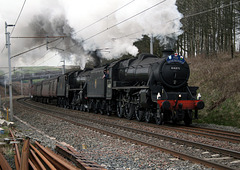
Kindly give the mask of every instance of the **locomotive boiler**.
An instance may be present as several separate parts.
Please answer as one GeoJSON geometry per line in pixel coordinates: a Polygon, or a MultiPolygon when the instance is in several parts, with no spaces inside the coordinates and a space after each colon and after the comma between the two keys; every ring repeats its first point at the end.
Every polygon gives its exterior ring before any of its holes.
{"type": "MultiPolygon", "coordinates": [[[[190,74],[189,66],[185,60],[184,57],[177,54],[173,54],[173,50],[165,50],[161,59],[157,56],[149,54],[141,54],[135,58],[120,60],[113,62],[108,65],[88,70],[77,71],[57,77],[57,102],[60,106],[86,111],[110,115],[115,114],[119,117],[125,117],[128,119],[132,119],[136,118],[139,121],[151,122],[155,120],[156,124],[162,124],[165,122],[171,121],[175,123],[182,121],[187,125],[192,124],[193,114],[193,110],[197,119],[198,110],[205,108],[204,107],[204,102],[197,97],[197,87],[188,86],[188,81],[190,74]]],[[[33,89],[37,89],[35,86],[33,89]]]]}

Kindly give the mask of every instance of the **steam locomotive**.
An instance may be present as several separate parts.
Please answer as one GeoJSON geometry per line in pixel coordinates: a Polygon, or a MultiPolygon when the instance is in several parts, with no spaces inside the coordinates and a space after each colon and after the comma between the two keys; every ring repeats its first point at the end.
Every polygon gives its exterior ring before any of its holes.
{"type": "Polygon", "coordinates": [[[57,106],[84,111],[110,115],[115,114],[120,118],[124,117],[131,120],[135,118],[139,121],[151,122],[155,120],[156,124],[162,124],[171,121],[175,123],[182,121],[187,125],[192,124],[193,117],[198,118],[198,110],[204,109],[204,103],[200,98],[200,94],[196,95],[198,87],[187,86],[190,73],[189,66],[183,57],[177,54],[173,54],[173,50],[164,50],[162,58],[149,54],[141,54],[136,58],[121,60],[113,62],[109,65],[91,69],[87,69],[70,72],[52,79],[48,79],[33,85],[31,90],[33,100],[45,103],[56,103],[57,106]],[[192,114],[194,110],[195,115],[192,114]]]}

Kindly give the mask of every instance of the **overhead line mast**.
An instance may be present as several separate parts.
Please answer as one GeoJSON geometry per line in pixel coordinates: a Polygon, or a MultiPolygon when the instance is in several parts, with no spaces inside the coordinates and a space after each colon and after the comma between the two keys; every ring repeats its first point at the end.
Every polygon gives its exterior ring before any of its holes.
{"type": "Polygon", "coordinates": [[[11,65],[11,53],[10,44],[11,46],[10,41],[10,32],[7,32],[7,27],[12,27],[16,25],[8,25],[6,21],[5,23],[5,27],[6,41],[6,48],[8,48],[8,56],[9,72],[9,94],[10,98],[9,96],[10,104],[10,120],[13,121],[13,108],[12,93],[12,80],[11,65]]]}

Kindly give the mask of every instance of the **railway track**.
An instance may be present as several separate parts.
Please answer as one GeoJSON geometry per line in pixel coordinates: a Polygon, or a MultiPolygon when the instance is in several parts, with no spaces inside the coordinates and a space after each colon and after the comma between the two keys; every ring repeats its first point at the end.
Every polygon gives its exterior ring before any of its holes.
{"type": "MultiPolygon", "coordinates": [[[[62,145],[56,144],[56,149],[57,154],[47,147],[45,147],[38,142],[32,140],[30,143],[30,138],[20,139],[24,141],[23,144],[18,142],[15,136],[16,130],[9,128],[9,132],[10,138],[6,138],[9,143],[12,142],[14,154],[14,159],[15,165],[13,169],[49,169],[54,170],[59,169],[72,170],[77,169],[86,170],[106,170],[104,167],[94,162],[87,160],[84,155],[83,155],[76,150],[72,146],[61,143],[62,145]],[[71,160],[74,164],[68,161],[71,160]],[[20,148],[22,148],[20,152],[20,148]]],[[[12,168],[0,151],[0,169],[7,170],[13,170],[12,168]]],[[[22,121],[18,117],[14,116],[17,120],[22,121]]]]}
{"type": "MultiPolygon", "coordinates": [[[[219,140],[224,141],[235,143],[239,144],[240,142],[240,133],[234,132],[230,132],[228,131],[215,129],[198,127],[192,126],[187,127],[185,126],[177,125],[179,126],[166,125],[162,125],[160,129],[171,130],[184,133],[201,136],[205,137],[219,140]]],[[[150,126],[154,128],[157,128],[160,127],[154,124],[147,124],[150,126]]],[[[144,124],[146,123],[141,123],[144,124]]]]}
{"type": "Polygon", "coordinates": [[[203,136],[210,137],[214,139],[224,140],[227,141],[235,143],[240,143],[240,133],[234,132],[230,132],[222,130],[213,129],[198,127],[190,126],[192,127],[173,127],[175,130],[184,132],[188,133],[195,134],[203,136]]]}
{"type": "MultiPolygon", "coordinates": [[[[162,135],[150,132],[119,125],[111,123],[106,123],[106,121],[101,121],[93,119],[90,119],[85,116],[73,114],[69,111],[70,112],[67,116],[65,111],[63,112],[44,108],[39,105],[31,104],[27,103],[23,100],[19,100],[20,103],[32,109],[41,110],[42,113],[47,114],[52,116],[69,122],[76,125],[86,127],[93,130],[98,131],[104,134],[111,136],[117,137],[131,142],[136,143],[157,149],[173,155],[176,157],[205,165],[211,167],[218,169],[237,169],[238,165],[231,162],[237,162],[240,158],[240,153],[235,151],[225,149],[203,144],[180,139],[162,135]],[[181,149],[182,145],[187,145],[191,149],[195,151],[197,150],[199,151],[190,155],[181,149]],[[167,142],[172,142],[173,148],[166,148],[163,144],[167,142]],[[208,157],[210,155],[220,155],[216,158],[208,157]],[[80,121],[76,121],[76,118],[81,119],[81,124],[80,121]],[[106,127],[103,129],[99,128],[101,127],[106,127]],[[90,123],[93,126],[89,126],[90,123]],[[107,128],[109,130],[103,130],[107,128]]],[[[184,129],[182,127],[182,132],[184,129]]],[[[177,129],[176,127],[173,128],[177,129]]]]}
{"type": "MultiPolygon", "coordinates": [[[[164,125],[160,126],[155,124],[148,123],[135,121],[139,124],[143,126],[151,127],[157,129],[161,128],[162,129],[166,130],[173,131],[190,134],[193,135],[201,136],[205,137],[222,141],[225,141],[238,144],[240,143],[240,133],[235,132],[231,132],[222,130],[206,128],[203,128],[191,126],[188,127],[184,126],[180,126],[164,125]]],[[[119,120],[119,118],[115,116],[107,116],[109,117],[104,117],[104,122],[106,119],[110,121],[115,120],[119,120]]],[[[120,119],[123,121],[131,123],[132,121],[132,120],[130,121],[126,119],[120,119]]],[[[54,107],[52,110],[56,111],[56,107],[58,109],[62,109],[54,106],[53,106],[54,107]]],[[[76,112],[73,110],[68,110],[68,114],[70,112],[76,112]]]]}
{"type": "MultiPolygon", "coordinates": [[[[146,126],[151,127],[157,129],[161,128],[162,129],[166,130],[175,131],[183,133],[185,133],[193,135],[201,136],[205,137],[222,141],[225,141],[238,144],[240,143],[240,133],[235,132],[231,132],[223,130],[207,128],[198,127],[190,126],[188,127],[179,125],[175,126],[170,125],[161,125],[161,126],[154,124],[142,122],[135,121],[139,124],[143,126],[146,126]]],[[[114,116],[109,116],[111,117],[104,117],[105,121],[106,119],[110,121],[115,120],[119,120],[119,118],[114,116]]],[[[55,111],[59,109],[61,110],[62,108],[57,107],[53,106],[52,110],[55,111]]],[[[123,121],[131,123],[132,121],[132,120],[130,121],[126,119],[120,119],[123,121]]],[[[68,110],[68,114],[70,112],[76,112],[73,110],[68,110]]],[[[32,105],[34,105],[33,102],[32,105]]]]}

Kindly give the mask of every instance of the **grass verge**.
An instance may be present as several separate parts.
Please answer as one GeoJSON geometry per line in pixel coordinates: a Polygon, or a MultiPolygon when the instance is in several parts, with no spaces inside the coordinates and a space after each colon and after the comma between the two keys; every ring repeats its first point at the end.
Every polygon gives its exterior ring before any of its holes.
{"type": "Polygon", "coordinates": [[[190,63],[191,75],[189,81],[189,85],[199,86],[198,92],[200,92],[205,103],[205,108],[199,112],[199,119],[195,122],[206,123],[210,123],[229,126],[240,127],[240,57],[232,58],[225,54],[221,54],[223,55],[218,55],[218,58],[214,58],[208,59],[201,57],[192,58],[188,59],[188,63],[190,63]]]}

